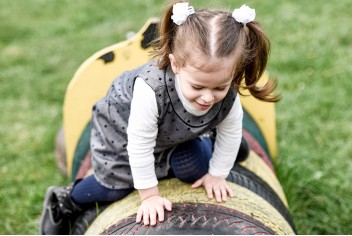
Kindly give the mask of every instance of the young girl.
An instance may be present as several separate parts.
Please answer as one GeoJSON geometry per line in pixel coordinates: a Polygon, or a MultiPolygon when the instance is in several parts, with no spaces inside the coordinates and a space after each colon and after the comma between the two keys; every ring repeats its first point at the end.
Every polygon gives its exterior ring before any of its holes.
{"type": "Polygon", "coordinates": [[[242,140],[242,119],[243,113],[239,96],[240,88],[248,89],[253,96],[263,101],[276,102],[279,98],[272,94],[277,84],[271,80],[261,88],[256,85],[264,70],[267,62],[269,50],[269,42],[259,25],[254,19],[255,11],[244,5],[232,13],[221,10],[193,9],[187,2],[179,0],[171,3],[160,20],[160,36],[154,43],[154,54],[156,59],[131,71],[125,72],[114,81],[106,96],[93,107],[91,139],[92,162],[95,174],[67,187],[52,187],[47,192],[41,222],[41,234],[68,234],[69,220],[73,220],[81,210],[95,202],[112,202],[123,198],[135,189],[139,192],[141,204],[135,220],[151,226],[164,219],[164,209],[172,211],[172,203],[158,193],[158,180],[169,177],[175,177],[184,182],[192,183],[192,188],[203,186],[209,198],[215,198],[217,202],[222,202],[233,196],[233,191],[227,183],[226,178],[234,164],[242,140]],[[206,135],[211,131],[216,131],[215,142],[206,135]]]}

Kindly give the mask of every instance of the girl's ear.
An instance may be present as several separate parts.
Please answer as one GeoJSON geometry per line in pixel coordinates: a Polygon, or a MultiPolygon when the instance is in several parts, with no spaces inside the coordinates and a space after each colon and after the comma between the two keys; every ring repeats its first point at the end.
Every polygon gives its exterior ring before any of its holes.
{"type": "Polygon", "coordinates": [[[169,54],[169,58],[172,70],[174,73],[174,74],[178,74],[179,73],[179,69],[180,69],[176,61],[176,59],[174,55],[173,54],[169,54]]]}

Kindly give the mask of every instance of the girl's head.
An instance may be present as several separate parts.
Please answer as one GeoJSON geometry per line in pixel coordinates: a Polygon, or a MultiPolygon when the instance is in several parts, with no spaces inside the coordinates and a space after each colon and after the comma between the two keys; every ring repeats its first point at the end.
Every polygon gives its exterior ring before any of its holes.
{"type": "Polygon", "coordinates": [[[160,36],[155,42],[155,56],[159,56],[159,68],[166,69],[170,65],[175,73],[181,73],[180,80],[182,80],[182,73],[187,72],[188,79],[197,80],[197,76],[203,73],[202,77],[207,74],[208,83],[212,82],[211,77],[214,76],[213,87],[217,89],[225,88],[226,94],[231,85],[239,91],[240,88],[248,89],[253,96],[261,100],[268,101],[278,101],[279,98],[272,93],[276,86],[276,81],[269,80],[267,84],[262,87],[258,87],[257,83],[264,71],[267,63],[270,46],[269,41],[260,27],[259,23],[255,21],[250,22],[245,25],[236,21],[231,12],[222,10],[196,9],[194,13],[189,15],[183,23],[179,25],[174,22],[171,18],[174,4],[187,1],[173,0],[166,9],[160,21],[160,25],[159,30],[160,36]],[[220,75],[223,77],[215,77],[220,75]],[[219,82],[219,86],[215,85],[219,82]]]}

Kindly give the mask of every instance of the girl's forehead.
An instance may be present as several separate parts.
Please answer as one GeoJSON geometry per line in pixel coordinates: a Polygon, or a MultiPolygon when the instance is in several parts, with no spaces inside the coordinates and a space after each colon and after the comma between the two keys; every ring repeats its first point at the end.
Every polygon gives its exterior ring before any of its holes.
{"type": "Polygon", "coordinates": [[[235,60],[234,57],[214,58],[210,58],[206,56],[201,56],[192,55],[185,63],[185,67],[186,67],[191,71],[211,72],[222,71],[228,71],[233,72],[235,64],[235,60]]]}
{"type": "Polygon", "coordinates": [[[212,63],[206,66],[208,67],[206,71],[203,64],[202,69],[190,64],[186,64],[181,70],[185,72],[181,77],[189,82],[194,84],[201,85],[207,87],[215,87],[228,85],[232,81],[233,73],[233,64],[228,61],[225,63],[212,63]]]}

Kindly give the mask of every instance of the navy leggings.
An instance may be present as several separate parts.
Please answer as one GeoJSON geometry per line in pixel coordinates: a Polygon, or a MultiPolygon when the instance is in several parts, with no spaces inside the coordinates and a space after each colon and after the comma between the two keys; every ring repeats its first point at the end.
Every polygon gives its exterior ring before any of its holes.
{"type": "MultiPolygon", "coordinates": [[[[170,159],[171,171],[170,176],[173,176],[184,182],[193,183],[208,172],[209,165],[209,161],[212,155],[212,143],[211,138],[203,137],[194,139],[179,145],[173,152],[170,159]]],[[[73,201],[80,206],[90,205],[96,202],[105,203],[113,202],[122,199],[134,190],[133,188],[129,189],[110,189],[105,187],[98,183],[93,175],[82,180],[76,184],[71,194],[73,201]]]]}

